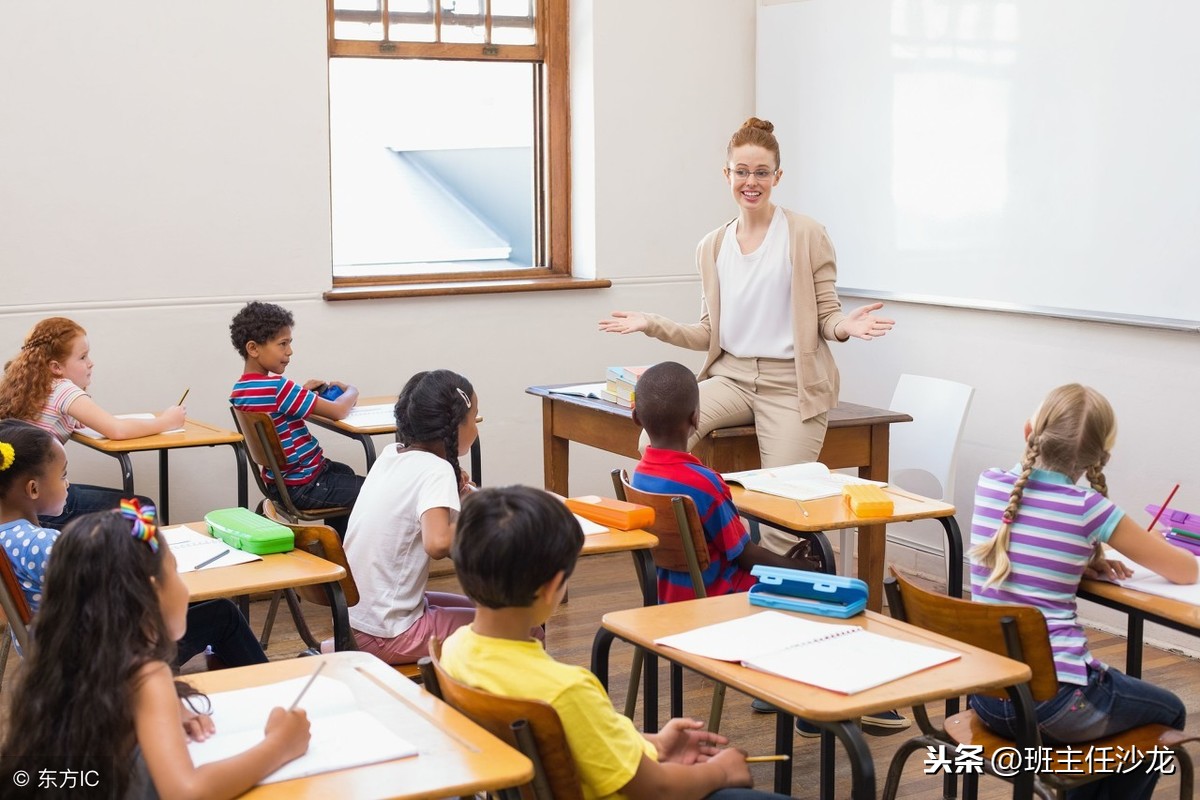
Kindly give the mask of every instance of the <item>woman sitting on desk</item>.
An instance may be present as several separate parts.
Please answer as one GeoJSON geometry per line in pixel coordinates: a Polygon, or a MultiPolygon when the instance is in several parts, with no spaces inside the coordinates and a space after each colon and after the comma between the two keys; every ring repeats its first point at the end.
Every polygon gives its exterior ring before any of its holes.
{"type": "MultiPolygon", "coordinates": [[[[755,424],[762,466],[769,467],[817,460],[826,431],[826,412],[837,404],[839,375],[826,340],[846,341],[851,336],[868,340],[887,334],[894,321],[873,315],[883,303],[862,306],[845,315],[835,290],[836,270],[834,249],[824,228],[811,218],[780,208],[769,200],[782,175],[779,148],[771,123],[751,116],[730,139],[724,172],[739,210],[738,217],[707,235],[699,244],[696,258],[702,284],[702,311],[699,323],[682,324],[651,313],[617,311],[600,323],[600,330],[617,333],[642,332],[669,343],[708,352],[700,374],[700,425],[687,445],[691,449],[714,428],[755,424]]],[[[780,554],[796,543],[794,538],[764,529],[763,544],[780,554]]]]}

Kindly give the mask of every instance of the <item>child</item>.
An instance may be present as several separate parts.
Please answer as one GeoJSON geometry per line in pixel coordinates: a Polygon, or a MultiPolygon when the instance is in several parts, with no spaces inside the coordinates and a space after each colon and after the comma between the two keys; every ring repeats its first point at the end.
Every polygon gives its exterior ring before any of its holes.
{"type": "MultiPolygon", "coordinates": [[[[1123,554],[1177,584],[1197,581],[1196,557],[1139,526],[1108,499],[1103,467],[1108,463],[1116,432],[1115,416],[1109,402],[1093,389],[1072,383],[1053,390],[1024,426],[1026,448],[1022,464],[1009,470],[991,469],[981,475],[976,491],[970,550],[972,597],[979,602],[1032,604],[1046,616],[1060,688],[1056,697],[1036,705],[1039,728],[1049,743],[1075,743],[1117,733],[1145,724],[1160,723],[1182,730],[1187,710],[1177,696],[1150,683],[1127,676],[1095,659],[1088,650],[1086,634],[1076,614],[1076,594],[1083,575],[1126,576],[1132,573],[1119,561],[1107,561],[1100,546],[1105,541],[1123,554]],[[1075,485],[1086,474],[1090,489],[1075,485]]],[[[1157,771],[1121,773],[1068,795],[1074,799],[1101,790],[1111,797],[1149,798],[1158,776],[1157,771]]],[[[969,702],[987,725],[1008,736],[1014,734],[1011,701],[974,695],[969,702]]]]}
{"type": "Polygon", "coordinates": [[[540,700],[551,704],[560,716],[570,750],[578,768],[585,797],[670,798],[778,797],[757,792],[727,789],[753,785],[743,750],[718,748],[729,742],[724,736],[704,731],[702,721],[674,718],[657,734],[640,734],[629,719],[617,713],[597,679],[585,668],[557,663],[530,634],[531,627],[544,624],[560,603],[584,540],[578,522],[563,504],[541,490],[516,486],[475,492],[465,500],[453,548],[457,575],[466,592],[478,605],[475,620],[445,641],[440,663],[453,678],[493,694],[540,700]]]}
{"type": "Polygon", "coordinates": [[[99,512],[75,520],[59,537],[46,576],[44,599],[16,691],[10,692],[11,708],[1,752],[5,754],[4,786],[12,787],[17,768],[36,775],[52,756],[55,769],[95,769],[103,777],[103,796],[115,798],[172,797],[233,798],[308,749],[309,727],[305,712],[273,709],[266,721],[263,740],[239,755],[196,768],[188,755],[187,739],[205,739],[213,730],[212,719],[184,708],[168,665],[185,624],[187,590],[177,572],[176,560],[149,516],[132,510],[99,512]]]}
{"type": "MultiPolygon", "coordinates": [[[[757,582],[749,571],[757,564],[824,571],[816,560],[798,561],[775,553],[751,541],[732,501],[730,490],[718,473],[703,464],[686,450],[688,439],[699,423],[699,390],[694,374],[680,363],[664,362],[650,368],[638,379],[633,420],[647,432],[649,443],[631,478],[631,485],[642,491],[690,497],[695,502],[704,530],[710,563],[703,575],[706,593],[710,596],[746,591],[757,582]]],[[[696,598],[688,573],[658,569],[658,596],[660,604],[696,598]]]]}
{"type": "MultiPolygon", "coordinates": [[[[100,407],[86,392],[91,382],[93,363],[90,356],[90,345],[85,329],[63,316],[40,321],[26,337],[20,352],[5,365],[3,381],[0,385],[0,417],[27,420],[55,435],[64,444],[73,432],[87,426],[114,440],[137,438],[180,427],[185,423],[186,407],[171,406],[152,419],[119,419],[100,407]]],[[[77,484],[71,486],[64,507],[54,516],[40,519],[43,525],[60,528],[74,517],[94,511],[116,508],[124,495],[120,490],[77,484]]],[[[140,503],[151,504],[149,498],[139,497],[140,503]]]]}
{"type": "MultiPolygon", "coordinates": [[[[267,413],[271,417],[283,446],[286,462],[283,478],[293,502],[299,509],[309,509],[353,506],[364,481],[347,465],[327,459],[303,420],[313,414],[337,420],[345,418],[357,403],[358,389],[340,382],[307,381],[302,387],[283,376],[292,356],[293,314],[278,305],[251,301],[235,315],[230,326],[232,344],[244,360],[243,375],[233,387],[230,399],[231,405],[246,411],[267,413]],[[333,401],[315,393],[326,386],[339,388],[343,393],[333,401]]],[[[347,516],[325,519],[342,537],[346,533],[347,516]]],[[[264,467],[263,472],[271,499],[280,500],[273,485],[274,478],[264,467]]]]}
{"type": "Polygon", "coordinates": [[[372,466],[350,520],[345,543],[346,556],[360,594],[360,602],[350,609],[350,622],[359,648],[393,664],[411,663],[428,654],[428,639],[435,635],[444,640],[452,631],[470,622],[475,612],[470,600],[460,595],[426,592],[430,560],[446,558],[450,553],[461,494],[472,490],[457,458],[468,453],[477,436],[478,398],[467,379],[446,369],[415,374],[402,390],[395,406],[397,444],[387,447],[372,466]]]}
{"type": "MultiPolygon", "coordinates": [[[[17,420],[2,420],[0,424],[0,545],[9,559],[31,611],[37,612],[41,603],[47,563],[60,531],[42,527],[34,522],[41,515],[54,516],[60,512],[68,492],[67,461],[64,449],[52,435],[32,424],[17,420]]],[[[235,605],[225,598],[192,604],[187,611],[187,630],[178,642],[177,665],[181,665],[210,646],[222,665],[233,667],[266,662],[266,657],[257,639],[235,605]]],[[[142,506],[135,500],[123,501],[131,508],[148,508],[153,514],[153,506],[142,506]]]]}

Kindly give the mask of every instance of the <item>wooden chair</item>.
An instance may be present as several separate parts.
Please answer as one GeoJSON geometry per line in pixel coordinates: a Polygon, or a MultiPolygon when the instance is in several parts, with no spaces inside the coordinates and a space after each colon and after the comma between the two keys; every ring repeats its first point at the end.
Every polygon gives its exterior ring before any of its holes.
{"type": "Polygon", "coordinates": [[[560,718],[552,706],[542,701],[502,697],[466,685],[448,675],[440,665],[441,644],[435,637],[430,644],[431,656],[419,661],[426,689],[497,737],[513,746],[533,762],[534,776],[531,782],[507,795],[528,800],[582,800],[583,794],[578,771],[568,745],[560,718]]]}
{"type": "MultiPolygon", "coordinates": [[[[977,754],[982,745],[983,771],[1014,783],[1013,797],[1063,798],[1070,789],[1107,777],[1112,773],[1087,772],[1091,765],[1079,756],[1093,747],[1109,753],[1148,752],[1155,747],[1173,750],[1181,774],[1180,798],[1192,798],[1193,765],[1182,744],[1197,738],[1163,725],[1146,725],[1103,738],[1059,748],[1053,746],[1053,768],[1043,771],[1020,770],[1015,776],[999,775],[991,768],[992,755],[1002,748],[1016,748],[1019,753],[1043,752],[1033,704],[1053,698],[1059,687],[1046,622],[1041,612],[1032,606],[980,603],[929,592],[900,576],[893,566],[884,586],[891,614],[895,618],[957,640],[1029,664],[1033,676],[1027,684],[980,693],[1011,699],[1015,706],[1018,734],[1014,740],[1003,737],[987,728],[972,709],[948,717],[941,729],[932,725],[923,704],[912,708],[922,734],[904,743],[893,756],[883,794],[885,800],[896,797],[906,760],[915,752],[930,747],[946,747],[957,754],[959,747],[970,746],[977,754]]],[[[964,774],[964,799],[974,798],[978,775],[964,774]]]]}
{"type": "MultiPolygon", "coordinates": [[[[262,511],[265,516],[290,528],[295,536],[295,547],[342,567],[347,574],[338,583],[343,600],[339,600],[329,584],[303,586],[276,592],[272,599],[264,628],[269,628],[273,623],[281,596],[286,600],[298,633],[310,652],[319,653],[320,645],[308,626],[299,601],[303,600],[331,608],[338,602],[344,602],[347,607],[355,605],[360,597],[338,533],[328,526],[312,524],[303,525],[290,522],[280,516],[273,503],[267,500],[262,511]]],[[[343,616],[334,613],[334,646],[337,651],[357,649],[353,634],[343,616]]],[[[415,664],[391,665],[403,675],[417,681],[421,680],[419,667],[415,664]]]]}
{"type": "Polygon", "coordinates": [[[29,639],[28,627],[32,618],[32,613],[8,557],[0,553],[0,612],[0,625],[0,688],[1,688],[9,654],[12,639],[16,639],[21,651],[27,650],[29,639]]]}
{"type": "MultiPolygon", "coordinates": [[[[651,493],[633,488],[624,470],[616,469],[611,473],[615,494],[618,499],[651,507],[655,513],[655,520],[648,530],[658,537],[659,543],[650,553],[657,568],[689,574],[697,599],[707,597],[702,573],[710,564],[708,548],[699,514],[692,497],[651,493]]],[[[632,719],[645,655],[641,648],[636,648],[634,653],[625,712],[632,719]]],[[[714,690],[708,723],[709,731],[718,732],[720,723],[726,686],[717,682],[714,690]]],[[[671,672],[672,716],[678,716],[682,705],[682,668],[672,663],[671,672]]]]}
{"type": "Polygon", "coordinates": [[[231,405],[231,411],[236,427],[243,437],[246,451],[256,469],[252,470],[258,486],[265,498],[273,497],[263,473],[264,467],[273,477],[272,485],[281,507],[276,510],[291,522],[324,520],[328,518],[348,515],[352,509],[348,506],[308,509],[299,509],[291,499],[288,486],[283,479],[281,465],[286,464],[286,457],[274,423],[266,413],[246,411],[231,405]]]}

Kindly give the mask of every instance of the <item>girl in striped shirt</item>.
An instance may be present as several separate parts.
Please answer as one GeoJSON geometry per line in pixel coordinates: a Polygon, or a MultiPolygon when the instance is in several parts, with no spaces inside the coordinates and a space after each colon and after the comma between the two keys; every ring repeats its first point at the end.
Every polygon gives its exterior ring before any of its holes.
{"type": "MultiPolygon", "coordinates": [[[[1133,573],[1122,562],[1107,559],[1101,546],[1105,542],[1134,561],[1176,583],[1195,583],[1198,571],[1196,557],[1139,526],[1109,499],[1104,472],[1116,434],[1115,416],[1109,402],[1092,388],[1071,384],[1053,389],[1025,426],[1026,449],[1022,462],[1010,470],[990,469],[981,475],[976,491],[970,550],[972,594],[975,601],[1035,605],[1046,618],[1060,689],[1055,697],[1036,706],[1039,729],[1048,743],[1066,744],[1087,741],[1153,722],[1183,729],[1187,710],[1177,696],[1150,683],[1129,677],[1097,660],[1088,650],[1086,634],[1076,614],[1076,594],[1082,577],[1126,577],[1133,573]],[[1090,488],[1076,485],[1085,474],[1090,488]]],[[[1153,770],[1117,774],[1067,794],[1073,800],[1086,797],[1150,798],[1159,773],[1153,770]]],[[[1015,735],[1012,702],[980,695],[971,697],[971,705],[987,725],[1003,735],[1015,735]]]]}

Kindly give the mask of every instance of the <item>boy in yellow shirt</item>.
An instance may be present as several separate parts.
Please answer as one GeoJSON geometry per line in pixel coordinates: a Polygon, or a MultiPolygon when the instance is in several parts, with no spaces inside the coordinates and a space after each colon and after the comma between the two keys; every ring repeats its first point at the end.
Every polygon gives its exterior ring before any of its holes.
{"type": "Polygon", "coordinates": [[[540,490],[518,486],[476,491],[463,502],[452,552],[460,584],[477,606],[475,621],[452,634],[443,645],[441,664],[451,676],[467,684],[498,695],[541,700],[553,706],[561,718],[568,744],[579,770],[585,798],[630,798],[634,800],[748,800],[780,797],[751,790],[752,782],[742,750],[721,747],[729,742],[725,737],[704,730],[702,721],[674,718],[657,734],[640,734],[631,721],[616,712],[601,684],[589,670],[556,662],[530,634],[531,627],[544,624],[560,603],[584,540],[578,523],[562,503],[540,490]]]}

